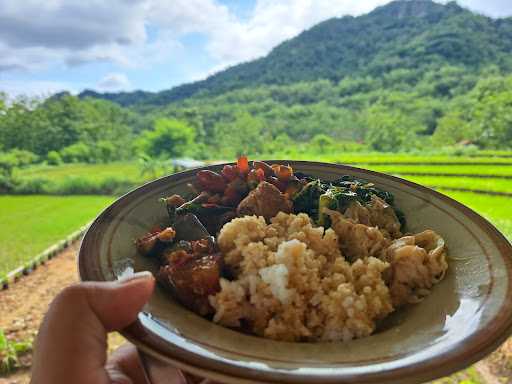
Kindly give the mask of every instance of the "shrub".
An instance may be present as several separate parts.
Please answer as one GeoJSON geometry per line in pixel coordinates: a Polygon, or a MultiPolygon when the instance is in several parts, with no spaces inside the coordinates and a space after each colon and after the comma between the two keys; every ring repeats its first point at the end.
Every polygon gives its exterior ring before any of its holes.
{"type": "Polygon", "coordinates": [[[0,194],[8,194],[12,192],[14,187],[14,183],[11,177],[3,175],[0,172],[0,194]]]}
{"type": "Polygon", "coordinates": [[[155,121],[154,130],[144,132],[140,137],[137,144],[141,151],[152,157],[169,158],[175,158],[187,155],[194,142],[196,135],[195,129],[190,126],[186,123],[181,121],[168,119],[159,119],[155,121]]]}
{"type": "Polygon", "coordinates": [[[100,189],[102,194],[113,195],[120,195],[125,193],[132,189],[136,186],[134,182],[130,180],[114,178],[104,179],[100,185],[100,189]]]}
{"type": "Polygon", "coordinates": [[[119,195],[125,193],[136,185],[132,180],[121,178],[111,178],[97,181],[82,177],[77,176],[75,177],[70,176],[65,178],[62,182],[51,184],[46,190],[48,194],[63,195],[119,195]]]}
{"type": "Polygon", "coordinates": [[[16,167],[20,164],[19,163],[15,156],[12,155],[8,153],[3,153],[5,154],[0,154],[0,175],[2,175],[6,177],[11,177],[14,169],[16,167]]]}
{"type": "Polygon", "coordinates": [[[322,152],[329,148],[331,148],[334,144],[334,140],[328,136],[324,134],[316,134],[311,141],[311,144],[322,152]]]}
{"type": "Polygon", "coordinates": [[[59,165],[63,163],[62,159],[60,155],[57,151],[50,151],[47,155],[47,163],[50,165],[59,165]]]}
{"type": "Polygon", "coordinates": [[[115,146],[112,142],[106,141],[98,141],[92,149],[92,153],[91,162],[99,162],[106,163],[117,159],[117,151],[115,146]]]}
{"type": "Polygon", "coordinates": [[[99,194],[99,183],[89,179],[83,177],[77,176],[68,176],[58,183],[54,183],[51,188],[50,193],[53,194],[65,195],[90,194],[99,194]]]}
{"type": "Polygon", "coordinates": [[[73,144],[64,148],[60,151],[60,155],[63,161],[67,163],[85,162],[90,163],[93,159],[91,155],[91,151],[90,147],[86,144],[82,142],[77,143],[73,144]]]}
{"type": "Polygon", "coordinates": [[[46,178],[39,177],[37,178],[33,178],[23,179],[17,180],[13,186],[12,191],[13,194],[47,194],[52,182],[51,180],[46,178]]]}
{"type": "Polygon", "coordinates": [[[14,149],[6,153],[16,159],[16,166],[20,166],[19,167],[37,163],[39,160],[39,156],[38,156],[32,152],[26,150],[14,149]]]}

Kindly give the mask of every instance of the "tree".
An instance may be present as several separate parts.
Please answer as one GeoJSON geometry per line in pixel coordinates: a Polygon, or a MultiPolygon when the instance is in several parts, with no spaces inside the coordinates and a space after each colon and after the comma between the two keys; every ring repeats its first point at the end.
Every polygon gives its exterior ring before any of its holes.
{"type": "Polygon", "coordinates": [[[143,133],[139,144],[144,153],[152,157],[167,158],[174,158],[193,153],[194,149],[193,146],[196,134],[194,129],[184,122],[176,120],[162,118],[155,121],[154,129],[143,133]]]}
{"type": "Polygon", "coordinates": [[[217,155],[227,158],[232,158],[241,154],[248,155],[262,154],[265,148],[265,125],[263,120],[250,114],[245,111],[239,111],[235,113],[234,121],[227,123],[220,123],[216,124],[214,129],[215,133],[215,140],[219,150],[217,155]]]}
{"type": "Polygon", "coordinates": [[[414,119],[396,110],[389,110],[382,106],[373,106],[367,112],[367,116],[366,120],[368,128],[366,135],[366,142],[374,149],[378,151],[383,151],[390,152],[397,151],[401,149],[413,149],[416,144],[416,132],[422,131],[423,127],[414,119]]]}
{"type": "Polygon", "coordinates": [[[438,125],[432,138],[433,139],[433,143],[439,146],[444,146],[456,144],[465,140],[473,141],[475,138],[471,131],[467,121],[462,117],[458,110],[444,116],[438,121],[438,125]]]}
{"type": "Polygon", "coordinates": [[[319,134],[314,136],[311,142],[313,146],[315,146],[322,153],[332,146],[334,144],[334,140],[328,136],[323,134],[319,134]]]}

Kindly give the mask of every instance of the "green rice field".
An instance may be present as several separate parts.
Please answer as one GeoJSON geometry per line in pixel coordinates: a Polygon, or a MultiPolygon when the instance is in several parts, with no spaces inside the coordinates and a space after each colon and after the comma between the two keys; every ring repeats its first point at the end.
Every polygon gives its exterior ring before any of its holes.
{"type": "Polygon", "coordinates": [[[455,192],[439,189],[439,191],[464,204],[483,216],[496,226],[511,242],[512,240],[512,200],[510,197],[494,196],[488,196],[483,194],[479,194],[464,192],[455,192]]]}
{"type": "Polygon", "coordinates": [[[47,248],[87,223],[92,219],[114,199],[110,197],[100,196],[44,196],[34,195],[32,196],[0,196],[0,277],[23,264],[47,248]]]}
{"type": "Polygon", "coordinates": [[[481,176],[503,176],[512,178],[512,166],[482,165],[377,165],[366,165],[362,164],[357,166],[380,172],[396,174],[412,174],[414,175],[421,174],[440,175],[438,174],[461,175],[471,175],[478,179],[481,176]]]}
{"type": "Polygon", "coordinates": [[[19,169],[15,172],[15,176],[21,178],[35,178],[42,177],[47,178],[53,181],[62,181],[70,177],[82,177],[94,181],[101,181],[110,178],[125,178],[136,181],[142,179],[139,166],[134,162],[116,162],[105,164],[65,164],[57,166],[40,165],[19,169]]]}
{"type": "MultiPolygon", "coordinates": [[[[478,155],[468,156],[439,155],[435,154],[431,155],[415,154],[396,154],[370,153],[347,153],[321,156],[323,161],[350,164],[370,164],[374,163],[391,164],[432,164],[462,164],[466,163],[475,164],[508,164],[512,165],[512,152],[506,152],[509,156],[503,154],[500,156],[492,156],[482,151],[478,155]]],[[[303,157],[305,159],[309,157],[306,153],[303,157]]]]}
{"type": "Polygon", "coordinates": [[[506,194],[510,194],[512,197],[512,179],[480,178],[464,177],[442,176],[409,176],[405,175],[400,177],[419,184],[426,186],[449,189],[454,188],[472,190],[493,192],[506,194]]]}

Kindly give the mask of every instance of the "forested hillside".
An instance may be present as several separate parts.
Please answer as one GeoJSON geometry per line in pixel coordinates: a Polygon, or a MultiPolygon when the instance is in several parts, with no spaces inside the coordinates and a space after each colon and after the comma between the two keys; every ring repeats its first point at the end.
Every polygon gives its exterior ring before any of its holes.
{"type": "Polygon", "coordinates": [[[412,69],[421,73],[447,65],[464,67],[469,71],[477,71],[491,64],[505,71],[512,70],[512,19],[496,20],[470,12],[453,2],[443,5],[427,0],[397,1],[378,8],[369,14],[358,17],[349,16],[327,20],[274,48],[266,57],[230,68],[204,80],[156,93],[139,92],[101,95],[90,91],[84,92],[81,96],[101,97],[127,105],[141,104],[148,105],[165,105],[171,102],[188,98],[199,93],[215,95],[238,89],[263,85],[288,84],[326,79],[335,84],[347,76],[356,77],[365,76],[378,77],[397,69],[412,69]]]}
{"type": "Polygon", "coordinates": [[[512,19],[493,19],[475,14],[453,3],[441,5],[428,0],[395,1],[361,17],[344,17],[327,20],[276,47],[266,57],[228,69],[205,80],[156,93],[142,91],[103,94],[87,91],[78,96],[62,93],[45,100],[8,99],[0,96],[0,166],[6,176],[14,166],[33,162],[106,162],[139,158],[152,159],[189,156],[201,159],[230,158],[238,154],[258,155],[337,152],[342,151],[455,151],[477,149],[504,149],[512,147],[512,19]]]}

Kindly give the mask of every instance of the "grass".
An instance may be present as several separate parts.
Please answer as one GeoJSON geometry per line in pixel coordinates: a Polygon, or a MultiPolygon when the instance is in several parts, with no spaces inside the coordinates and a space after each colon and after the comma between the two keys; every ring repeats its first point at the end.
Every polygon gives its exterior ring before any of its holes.
{"type": "Polygon", "coordinates": [[[32,341],[12,341],[7,338],[4,332],[0,328],[0,374],[7,374],[11,372],[20,367],[19,356],[30,351],[32,348],[32,341]]]}
{"type": "Polygon", "coordinates": [[[62,239],[88,222],[102,209],[108,205],[113,199],[112,197],[98,196],[34,196],[0,196],[0,276],[22,265],[27,261],[51,245],[62,239]]]}
{"type": "Polygon", "coordinates": [[[512,242],[512,206],[510,203],[510,197],[495,196],[491,196],[466,192],[459,192],[445,191],[439,188],[439,191],[466,205],[486,218],[492,223],[512,242]]]}
{"type": "Polygon", "coordinates": [[[38,165],[20,169],[15,172],[15,177],[24,178],[35,178],[43,176],[53,181],[61,182],[70,177],[83,177],[92,181],[98,182],[110,178],[125,178],[136,181],[143,181],[144,179],[140,173],[140,169],[137,163],[133,162],[116,162],[105,164],[63,164],[58,166],[38,165]]]}
{"type": "Polygon", "coordinates": [[[431,382],[428,384],[486,384],[485,380],[481,377],[474,366],[472,366],[466,369],[455,373],[449,376],[431,382]]]}
{"type": "Polygon", "coordinates": [[[422,185],[449,188],[460,188],[484,191],[499,192],[512,193],[512,179],[475,178],[469,177],[439,176],[402,176],[403,178],[422,185]]]}
{"type": "Polygon", "coordinates": [[[418,174],[422,173],[429,174],[451,174],[456,175],[460,174],[469,175],[495,175],[512,177],[512,166],[471,165],[400,165],[366,166],[363,165],[362,167],[376,171],[381,172],[395,174],[405,174],[409,173],[418,174]]]}
{"type": "Polygon", "coordinates": [[[390,153],[364,152],[353,153],[327,149],[322,152],[314,153],[305,151],[301,152],[295,152],[265,155],[264,158],[283,159],[312,160],[347,164],[356,163],[360,164],[377,163],[416,163],[421,164],[450,163],[479,163],[483,164],[488,163],[512,164],[512,151],[507,151],[500,152],[500,156],[511,156],[509,157],[499,157],[493,152],[485,152],[479,151],[473,155],[455,156],[457,155],[428,154],[398,153],[400,154],[390,153]]]}
{"type": "Polygon", "coordinates": [[[491,163],[512,164],[512,158],[484,157],[456,156],[452,156],[434,155],[430,156],[406,154],[381,154],[369,153],[367,154],[346,154],[331,156],[327,156],[328,160],[332,162],[353,163],[428,163],[473,163],[477,162],[482,164],[491,163]]]}

